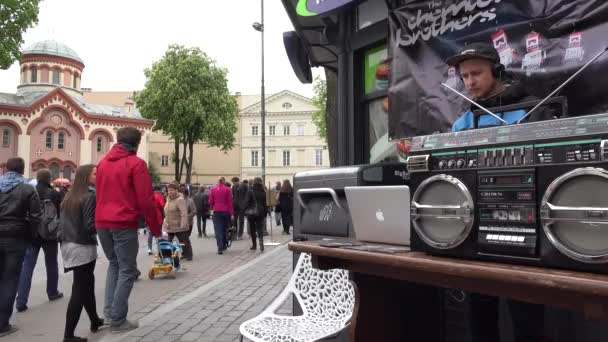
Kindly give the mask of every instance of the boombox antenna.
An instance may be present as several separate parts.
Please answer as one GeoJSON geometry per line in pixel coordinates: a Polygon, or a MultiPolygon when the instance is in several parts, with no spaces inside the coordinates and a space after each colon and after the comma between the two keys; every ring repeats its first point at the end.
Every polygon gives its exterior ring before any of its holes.
{"type": "Polygon", "coordinates": [[[504,124],[508,125],[508,122],[503,119],[494,113],[483,107],[473,100],[469,98],[465,95],[461,93],[445,83],[440,83],[444,86],[463,98],[474,105],[478,107],[487,113],[491,115],[500,121],[504,124]]]}
{"type": "Polygon", "coordinates": [[[517,124],[521,123],[524,119],[531,115],[531,113],[540,107],[553,96],[574,79],[584,70],[608,50],[608,46],[596,55],[588,62],[569,78],[565,81],[556,89],[534,107],[525,115],[517,121],[517,124]]]}

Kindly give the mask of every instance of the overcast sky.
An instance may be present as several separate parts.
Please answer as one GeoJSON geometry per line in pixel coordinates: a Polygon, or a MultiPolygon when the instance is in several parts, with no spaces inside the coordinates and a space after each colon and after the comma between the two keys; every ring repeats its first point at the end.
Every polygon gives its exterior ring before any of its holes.
{"type": "MultiPolygon", "coordinates": [[[[172,1],[148,0],[43,0],[40,5],[39,24],[26,32],[22,49],[37,41],[53,39],[64,43],[76,51],[86,64],[82,77],[82,87],[91,88],[95,91],[130,91],[143,89],[145,82],[144,69],[163,56],[169,44],[175,43],[192,47],[199,47],[229,71],[228,77],[230,91],[246,94],[259,94],[261,67],[260,34],[252,28],[251,23],[260,20],[260,0],[176,0],[172,1]]],[[[280,0],[265,0],[265,76],[266,93],[274,93],[287,89],[308,97],[312,97],[312,86],[301,84],[293,72],[283,46],[282,33],[294,29],[280,0]]],[[[15,93],[19,80],[18,62],[9,69],[0,71],[0,92],[15,93]]],[[[322,69],[313,69],[313,75],[322,73],[322,69]]]]}

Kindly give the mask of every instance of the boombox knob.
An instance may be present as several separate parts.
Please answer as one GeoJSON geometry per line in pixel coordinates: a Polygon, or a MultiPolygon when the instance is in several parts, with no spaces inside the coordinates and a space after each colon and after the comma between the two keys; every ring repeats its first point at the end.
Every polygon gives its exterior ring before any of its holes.
{"type": "Polygon", "coordinates": [[[453,169],[456,165],[456,161],[452,160],[451,159],[448,163],[448,168],[453,169]]]}
{"type": "Polygon", "coordinates": [[[461,159],[460,158],[457,162],[457,166],[458,168],[462,168],[464,167],[466,163],[465,160],[461,159]]]}
{"type": "Polygon", "coordinates": [[[443,161],[440,161],[438,165],[440,169],[445,169],[447,167],[447,163],[446,162],[442,160],[443,161]]]}

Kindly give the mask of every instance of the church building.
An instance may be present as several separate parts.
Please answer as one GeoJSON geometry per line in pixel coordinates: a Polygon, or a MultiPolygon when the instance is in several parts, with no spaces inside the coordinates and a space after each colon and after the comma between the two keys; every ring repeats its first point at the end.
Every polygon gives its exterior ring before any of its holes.
{"type": "Polygon", "coordinates": [[[25,175],[32,178],[38,169],[49,168],[54,178],[73,179],[76,167],[81,164],[96,163],[103,158],[116,140],[116,132],[120,127],[131,126],[138,128],[143,134],[138,156],[147,161],[148,153],[147,141],[154,122],[143,118],[135,106],[135,102],[128,98],[123,105],[87,103],[83,96],[81,81],[85,64],[75,51],[64,44],[54,41],[44,41],[33,44],[24,50],[20,62],[20,83],[15,94],[0,93],[0,163],[17,156],[23,158],[26,163],[25,175]]]}

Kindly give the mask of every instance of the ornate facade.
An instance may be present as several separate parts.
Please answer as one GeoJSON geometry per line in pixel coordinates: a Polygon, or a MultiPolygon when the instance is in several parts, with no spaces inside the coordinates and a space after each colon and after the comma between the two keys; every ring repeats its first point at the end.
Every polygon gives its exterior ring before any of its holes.
{"type": "Polygon", "coordinates": [[[147,160],[148,153],[147,140],[154,122],[142,118],[131,100],[127,99],[124,104],[96,104],[85,101],[80,83],[84,67],[84,63],[74,51],[62,43],[51,41],[43,41],[26,48],[20,61],[21,69],[20,83],[15,94],[0,93],[0,162],[16,156],[22,157],[26,162],[26,176],[32,176],[39,168],[50,168],[54,178],[62,177],[72,179],[77,165],[97,162],[104,157],[116,139],[116,132],[120,127],[133,126],[141,130],[143,135],[138,154],[142,159],[147,160]]]}

